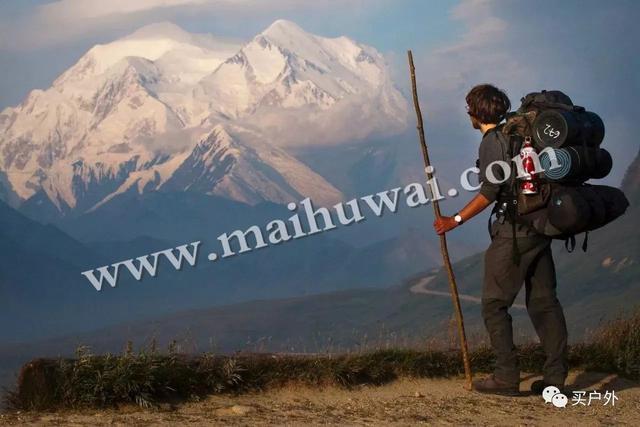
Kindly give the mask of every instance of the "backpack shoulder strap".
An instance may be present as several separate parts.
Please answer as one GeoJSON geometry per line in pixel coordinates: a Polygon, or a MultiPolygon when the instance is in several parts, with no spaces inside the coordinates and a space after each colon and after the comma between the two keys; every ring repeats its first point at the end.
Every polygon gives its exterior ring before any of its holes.
{"type": "Polygon", "coordinates": [[[507,162],[511,166],[510,171],[510,176],[507,182],[507,188],[509,188],[507,195],[507,213],[511,218],[510,222],[512,231],[512,259],[515,265],[519,265],[521,260],[521,254],[519,250],[516,235],[517,209],[517,175],[516,168],[511,165],[512,158],[515,157],[515,153],[520,150],[519,143],[519,137],[516,135],[510,135],[506,134],[501,131],[501,125],[493,129],[497,133],[497,137],[501,144],[503,160],[507,162]]]}
{"type": "Polygon", "coordinates": [[[521,148],[523,139],[520,136],[511,134],[506,134],[496,129],[497,137],[501,145],[502,151],[502,157],[504,161],[508,163],[511,167],[511,175],[508,183],[511,188],[514,184],[517,176],[517,169],[511,165],[512,160],[517,154],[521,148]]]}

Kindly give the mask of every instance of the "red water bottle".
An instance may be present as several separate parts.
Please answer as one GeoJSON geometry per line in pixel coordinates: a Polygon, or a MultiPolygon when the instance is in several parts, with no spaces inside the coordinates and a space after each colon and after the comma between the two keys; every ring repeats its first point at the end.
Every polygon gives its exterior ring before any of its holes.
{"type": "Polygon", "coordinates": [[[520,157],[524,171],[526,172],[526,175],[522,177],[521,190],[522,194],[537,194],[538,188],[535,170],[535,163],[533,158],[536,154],[535,150],[532,145],[530,137],[526,137],[520,152],[520,157]]]}

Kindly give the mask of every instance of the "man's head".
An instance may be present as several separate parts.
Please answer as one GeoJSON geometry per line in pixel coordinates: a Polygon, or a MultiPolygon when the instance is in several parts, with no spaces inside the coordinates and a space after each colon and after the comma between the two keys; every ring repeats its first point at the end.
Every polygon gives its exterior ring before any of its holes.
{"type": "Polygon", "coordinates": [[[511,107],[510,101],[505,92],[490,84],[483,84],[473,87],[466,96],[467,110],[471,120],[472,126],[476,129],[480,129],[482,125],[496,125],[502,120],[511,107]]]}

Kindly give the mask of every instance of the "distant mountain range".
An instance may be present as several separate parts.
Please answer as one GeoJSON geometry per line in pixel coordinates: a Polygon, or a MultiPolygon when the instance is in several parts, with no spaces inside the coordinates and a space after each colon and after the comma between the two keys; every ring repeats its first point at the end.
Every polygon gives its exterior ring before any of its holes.
{"type": "Polygon", "coordinates": [[[19,106],[5,109],[0,116],[0,197],[12,204],[36,205],[61,215],[78,215],[96,208],[129,191],[140,194],[151,191],[193,191],[254,205],[261,202],[287,203],[309,196],[318,204],[329,205],[343,199],[340,191],[284,149],[311,144],[331,144],[398,132],[405,128],[407,115],[406,102],[391,81],[383,58],[376,50],[344,37],[325,38],[309,34],[290,21],[278,20],[246,44],[229,43],[207,35],[190,34],[170,23],[151,25],[112,43],[94,46],[46,90],[33,90],[19,106]]]}
{"type": "MultiPolygon", "coordinates": [[[[209,307],[256,299],[273,299],[329,292],[335,290],[366,287],[375,288],[385,287],[438,262],[439,252],[422,231],[411,230],[400,236],[363,247],[356,247],[333,238],[331,232],[298,240],[211,264],[202,258],[195,267],[177,271],[162,267],[156,278],[147,277],[138,283],[128,276],[122,276],[116,288],[107,287],[98,293],[80,273],[86,270],[201,239],[203,254],[212,249],[217,233],[264,223],[266,218],[285,218],[285,209],[279,205],[266,203],[254,207],[226,199],[187,192],[166,193],[152,192],[143,197],[125,196],[92,214],[71,222],[84,244],[52,225],[41,225],[0,201],[0,294],[2,298],[0,322],[13,327],[0,329],[0,340],[7,342],[24,342],[62,334],[79,332],[128,321],[139,321],[185,310],[209,307]],[[185,216],[171,208],[177,204],[193,214],[185,216]],[[202,229],[210,229],[210,234],[201,234],[202,229]]],[[[453,242],[457,254],[468,253],[469,247],[453,242]]]]}

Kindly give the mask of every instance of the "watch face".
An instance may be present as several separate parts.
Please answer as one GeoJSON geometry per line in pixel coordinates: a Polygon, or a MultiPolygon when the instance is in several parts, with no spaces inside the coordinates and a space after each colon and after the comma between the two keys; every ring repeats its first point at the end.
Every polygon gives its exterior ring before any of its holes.
{"type": "Polygon", "coordinates": [[[463,222],[462,221],[462,217],[459,215],[455,215],[454,220],[459,223],[463,222]]]}

